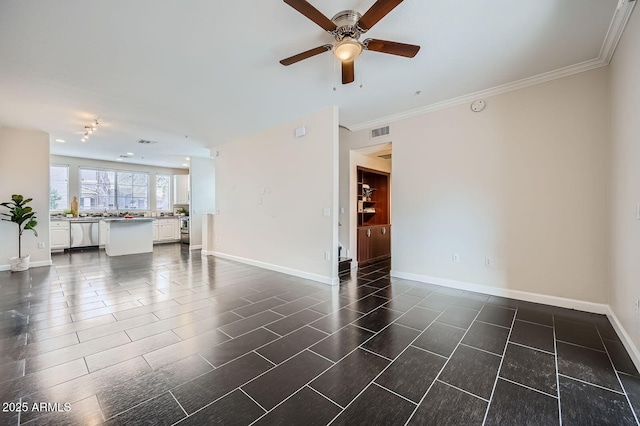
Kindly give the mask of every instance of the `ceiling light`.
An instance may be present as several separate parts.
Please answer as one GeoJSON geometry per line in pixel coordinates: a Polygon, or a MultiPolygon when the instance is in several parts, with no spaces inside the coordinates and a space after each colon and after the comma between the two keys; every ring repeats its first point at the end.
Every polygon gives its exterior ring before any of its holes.
{"type": "Polygon", "coordinates": [[[189,161],[190,159],[190,157],[185,157],[185,160],[189,161]]]}
{"type": "Polygon", "coordinates": [[[83,142],[87,141],[86,140],[86,138],[84,137],[80,140],[83,142]]]}
{"type": "Polygon", "coordinates": [[[135,154],[131,152],[129,152],[125,153],[129,156],[133,156],[135,154]]]}
{"type": "Polygon", "coordinates": [[[361,54],[363,47],[361,43],[355,39],[351,37],[346,37],[339,41],[333,48],[333,52],[337,58],[344,62],[351,62],[361,54]]]}
{"type": "Polygon", "coordinates": [[[85,131],[89,134],[93,133],[93,128],[89,126],[85,126],[85,131]]]}
{"type": "Polygon", "coordinates": [[[188,164],[183,163],[182,166],[187,167],[188,167],[188,164]]]}
{"type": "Polygon", "coordinates": [[[116,161],[123,161],[123,158],[117,158],[116,161]]]}
{"type": "Polygon", "coordinates": [[[61,143],[65,143],[66,141],[62,139],[57,139],[54,141],[61,143]]]}

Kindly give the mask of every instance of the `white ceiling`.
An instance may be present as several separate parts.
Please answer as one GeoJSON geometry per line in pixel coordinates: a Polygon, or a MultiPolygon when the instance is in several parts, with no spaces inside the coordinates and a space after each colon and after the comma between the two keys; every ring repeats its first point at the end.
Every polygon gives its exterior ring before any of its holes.
{"type": "MultiPolygon", "coordinates": [[[[356,61],[356,82],[341,86],[339,65],[329,52],[284,68],[278,60],[332,41],[332,36],[280,0],[211,1],[105,0],[0,0],[0,125],[43,130],[51,134],[51,153],[110,160],[128,152],[136,154],[126,162],[181,167],[185,156],[208,156],[210,148],[332,105],[340,106],[340,124],[352,129],[363,128],[441,106],[607,64],[632,6],[626,4],[616,13],[618,0],[483,0],[465,1],[405,0],[364,36],[421,45],[420,53],[412,59],[366,51],[356,61]],[[82,129],[98,116],[102,125],[87,143],[80,142],[82,129]],[[135,143],[140,138],[159,142],[145,146],[135,143]]],[[[375,0],[309,0],[329,18],[345,8],[365,12],[375,0]]]]}

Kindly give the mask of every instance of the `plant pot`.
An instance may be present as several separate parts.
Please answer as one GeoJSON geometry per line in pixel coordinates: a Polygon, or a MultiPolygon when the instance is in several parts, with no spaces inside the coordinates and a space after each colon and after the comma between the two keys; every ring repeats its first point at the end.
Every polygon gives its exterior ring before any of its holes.
{"type": "Polygon", "coordinates": [[[26,256],[20,257],[13,257],[9,258],[10,262],[10,270],[16,272],[21,271],[25,271],[29,269],[30,258],[30,254],[26,256]]]}

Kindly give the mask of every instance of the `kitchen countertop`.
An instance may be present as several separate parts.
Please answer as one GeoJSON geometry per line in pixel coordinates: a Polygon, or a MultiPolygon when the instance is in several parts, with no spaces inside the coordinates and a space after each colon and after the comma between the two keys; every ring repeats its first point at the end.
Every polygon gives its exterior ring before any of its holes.
{"type": "Polygon", "coordinates": [[[148,217],[136,217],[132,218],[116,217],[105,217],[98,219],[108,222],[149,222],[154,221],[158,218],[148,217]]]}
{"type": "MultiPolygon", "coordinates": [[[[62,217],[51,217],[50,220],[53,221],[81,222],[88,223],[93,223],[98,222],[101,220],[109,221],[114,220],[133,220],[131,219],[126,219],[123,217],[114,216],[100,217],[90,217],[89,216],[85,217],[70,218],[62,217]]],[[[155,220],[162,219],[167,219],[171,220],[174,219],[176,220],[181,218],[177,216],[159,216],[157,217],[134,217],[133,219],[155,220]]]]}

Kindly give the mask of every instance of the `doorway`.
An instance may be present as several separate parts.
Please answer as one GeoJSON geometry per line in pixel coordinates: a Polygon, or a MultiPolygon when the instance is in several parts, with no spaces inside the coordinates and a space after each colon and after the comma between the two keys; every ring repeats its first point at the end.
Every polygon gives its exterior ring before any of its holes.
{"type": "Polygon", "coordinates": [[[383,144],[351,151],[352,194],[351,198],[354,202],[352,226],[352,245],[358,267],[362,267],[380,261],[390,259],[391,255],[391,193],[392,143],[383,144]]]}

